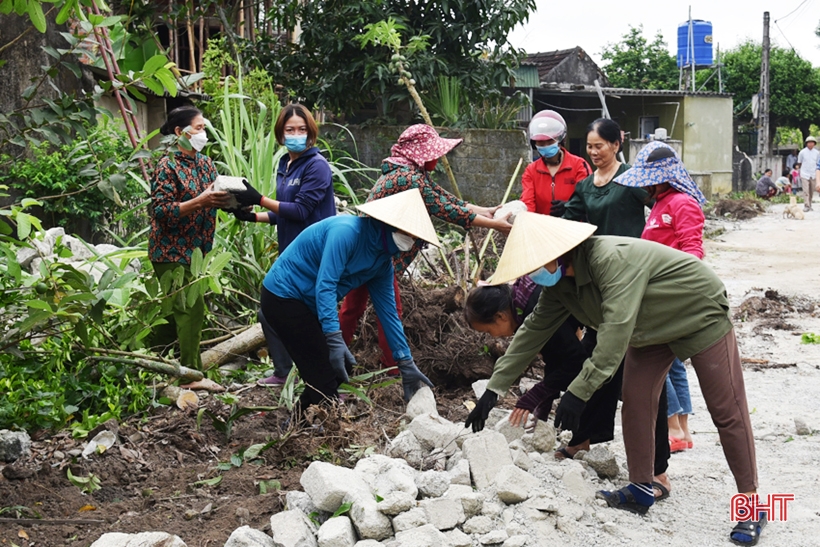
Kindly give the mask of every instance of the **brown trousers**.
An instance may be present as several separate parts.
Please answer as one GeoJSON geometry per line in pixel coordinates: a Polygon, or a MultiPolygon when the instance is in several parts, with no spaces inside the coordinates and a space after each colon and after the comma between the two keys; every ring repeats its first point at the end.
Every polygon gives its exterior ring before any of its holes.
{"type": "MultiPolygon", "coordinates": [[[[754,440],[747,404],[740,358],[734,331],[732,331],[711,346],[691,358],[708,410],[717,429],[726,459],[740,492],[756,491],[758,484],[754,440]]],[[[639,348],[629,347],[626,354],[623,381],[623,401],[622,414],[623,432],[630,482],[649,483],[653,478],[655,420],[657,416],[658,400],[668,372],[675,356],[666,344],[639,348]]]]}

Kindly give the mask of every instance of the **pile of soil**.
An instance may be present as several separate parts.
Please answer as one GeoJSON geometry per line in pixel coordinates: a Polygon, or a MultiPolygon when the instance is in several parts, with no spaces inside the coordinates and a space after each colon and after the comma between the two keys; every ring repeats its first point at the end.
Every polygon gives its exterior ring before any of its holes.
{"type": "Polygon", "coordinates": [[[765,212],[765,208],[761,202],[753,199],[724,199],[717,202],[711,212],[712,215],[721,218],[729,218],[739,220],[745,220],[753,218],[765,212]]]}
{"type": "Polygon", "coordinates": [[[796,310],[791,304],[788,297],[780,295],[778,291],[769,289],[765,291],[763,296],[753,296],[748,298],[742,303],[734,314],[735,320],[742,321],[747,321],[755,319],[781,320],[784,315],[796,312],[796,310]]]}

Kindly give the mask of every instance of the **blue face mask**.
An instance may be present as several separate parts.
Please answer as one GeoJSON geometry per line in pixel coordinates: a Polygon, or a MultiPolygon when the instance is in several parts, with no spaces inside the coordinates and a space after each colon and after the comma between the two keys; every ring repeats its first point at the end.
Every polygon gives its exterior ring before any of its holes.
{"type": "Polygon", "coordinates": [[[557,264],[555,273],[551,273],[543,266],[534,272],[529,274],[531,280],[540,286],[549,287],[556,285],[562,277],[563,273],[561,266],[557,264]]]}
{"type": "Polygon", "coordinates": [[[295,153],[300,153],[305,151],[306,147],[307,139],[307,135],[298,135],[294,136],[285,136],[284,143],[288,151],[295,153]]]}
{"type": "Polygon", "coordinates": [[[551,145],[540,147],[535,147],[541,156],[546,158],[550,158],[556,155],[559,151],[559,146],[557,143],[551,145]]]}

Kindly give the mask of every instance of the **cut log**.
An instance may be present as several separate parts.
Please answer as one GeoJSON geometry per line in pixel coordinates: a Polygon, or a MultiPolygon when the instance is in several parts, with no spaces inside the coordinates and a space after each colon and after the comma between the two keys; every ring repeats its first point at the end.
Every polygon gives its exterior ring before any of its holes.
{"type": "Polygon", "coordinates": [[[242,332],[236,336],[217,345],[201,354],[202,365],[204,370],[221,365],[237,357],[243,356],[249,352],[257,349],[265,344],[265,337],[260,323],[257,323],[250,328],[242,332]]]}

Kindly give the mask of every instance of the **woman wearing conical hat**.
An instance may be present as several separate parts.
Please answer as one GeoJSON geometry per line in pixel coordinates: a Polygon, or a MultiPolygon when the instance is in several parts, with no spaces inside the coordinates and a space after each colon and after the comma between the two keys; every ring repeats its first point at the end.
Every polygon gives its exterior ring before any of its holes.
{"type": "Polygon", "coordinates": [[[405,399],[409,400],[422,384],[433,385],[415,365],[397,312],[393,287],[394,274],[392,257],[401,250],[410,248],[417,238],[440,247],[439,242],[419,191],[414,189],[357,206],[366,216],[337,216],[328,218],[306,228],[280,256],[264,278],[261,299],[261,310],[265,318],[279,335],[306,385],[300,404],[301,408],[338,398],[337,387],[346,380],[355,360],[343,340],[336,305],[350,290],[362,286],[368,287],[377,314],[383,325],[389,346],[401,374],[405,399]]]}
{"type": "MultiPolygon", "coordinates": [[[[724,285],[710,268],[694,256],[651,241],[615,236],[590,237],[597,226],[530,213],[521,213],[516,220],[490,283],[500,285],[526,274],[543,288],[537,305],[516,333],[506,353],[497,362],[487,389],[501,396],[527,367],[537,353],[570,314],[598,331],[598,344],[562,397],[554,416],[557,429],[576,430],[589,397],[613,376],[624,358],[622,421],[630,484],[617,491],[598,493],[612,507],[645,515],[654,500],[652,485],[655,442],[654,436],[659,397],[674,357],[691,360],[739,492],[752,496],[758,487],[754,440],[746,399],[742,369],[724,285]]],[[[767,519],[762,516],[738,523],[732,531],[730,539],[737,544],[755,544],[767,519]]],[[[473,414],[468,417],[468,423],[486,417],[473,414]]]]}

